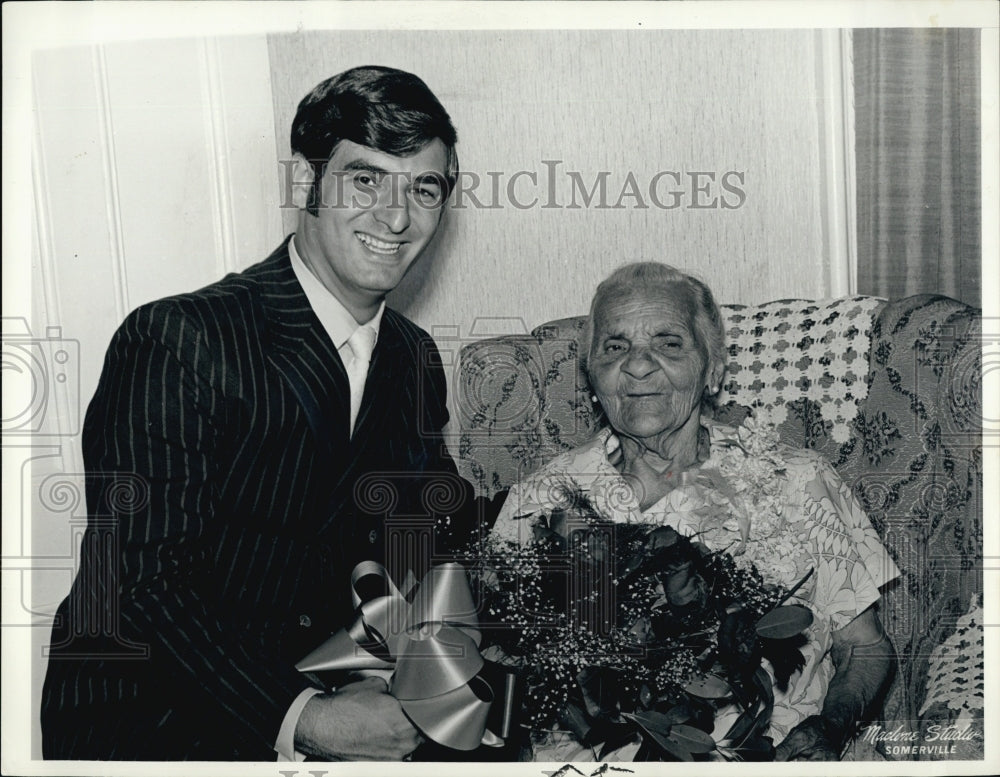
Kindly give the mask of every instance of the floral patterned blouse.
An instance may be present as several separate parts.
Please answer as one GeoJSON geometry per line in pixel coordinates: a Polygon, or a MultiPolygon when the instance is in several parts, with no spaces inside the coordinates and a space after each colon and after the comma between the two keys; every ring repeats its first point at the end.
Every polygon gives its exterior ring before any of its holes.
{"type": "MultiPolygon", "coordinates": [[[[791,587],[811,570],[815,571],[792,599],[808,605],[815,617],[808,631],[809,643],[802,651],[807,663],[801,673],[793,675],[785,693],[775,688],[775,704],[769,733],[776,746],[803,718],[820,712],[834,668],[828,657],[834,630],[838,631],[880,598],[879,588],[900,574],[872,525],[832,466],[818,453],[781,444],[774,429],[749,418],[739,429],[703,419],[710,441],[710,455],[703,463],[685,473],[678,487],[643,512],[633,489],[608,460],[606,445],[612,431],[603,429],[591,442],[559,456],[512,488],[492,532],[499,537],[528,543],[532,537],[531,525],[554,509],[566,506],[566,493],[582,491],[602,517],[612,521],[668,525],[687,535],[699,534],[699,541],[713,550],[727,550],[739,563],[755,565],[768,583],[791,587]]],[[[720,711],[714,736],[721,738],[735,720],[738,710],[720,711]]]]}

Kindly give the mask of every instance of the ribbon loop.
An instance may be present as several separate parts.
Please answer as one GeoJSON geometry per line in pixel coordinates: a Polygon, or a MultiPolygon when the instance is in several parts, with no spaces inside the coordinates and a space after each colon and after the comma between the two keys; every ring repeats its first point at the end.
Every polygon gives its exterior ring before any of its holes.
{"type": "Polygon", "coordinates": [[[478,675],[485,663],[478,649],[481,639],[476,608],[463,566],[452,562],[431,569],[418,584],[410,571],[400,591],[382,565],[368,560],[357,565],[351,574],[351,593],[357,615],[350,627],[342,629],[295,665],[302,672],[391,669],[390,691],[400,702],[403,711],[426,737],[454,750],[473,750],[481,744],[500,746],[504,741],[485,728],[494,697],[490,684],[478,675]],[[369,595],[372,590],[383,591],[382,595],[369,595]]]}

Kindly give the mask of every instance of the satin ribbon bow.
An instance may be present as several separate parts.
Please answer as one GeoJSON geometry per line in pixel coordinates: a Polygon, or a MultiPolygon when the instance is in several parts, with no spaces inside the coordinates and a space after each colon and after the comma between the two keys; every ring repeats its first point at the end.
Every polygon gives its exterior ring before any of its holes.
{"type": "Polygon", "coordinates": [[[295,665],[301,672],[384,669],[393,670],[388,689],[413,723],[426,737],[454,750],[473,750],[481,744],[500,746],[504,741],[485,728],[494,696],[491,686],[478,675],[485,662],[478,649],[481,633],[470,587],[463,567],[453,562],[430,569],[417,586],[410,573],[401,593],[382,564],[368,560],[357,565],[351,575],[352,600],[358,615],[351,626],[338,632],[295,665]],[[365,600],[359,592],[359,583],[371,575],[379,579],[386,594],[365,600]]]}

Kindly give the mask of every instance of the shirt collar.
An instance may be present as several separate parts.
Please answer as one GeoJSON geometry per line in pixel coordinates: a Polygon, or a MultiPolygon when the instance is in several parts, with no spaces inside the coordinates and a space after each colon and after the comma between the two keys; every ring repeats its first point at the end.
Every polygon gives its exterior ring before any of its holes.
{"type": "Polygon", "coordinates": [[[292,269],[303,290],[312,309],[319,319],[324,329],[338,350],[342,348],[355,330],[362,326],[371,327],[375,332],[376,343],[385,306],[384,299],[371,320],[360,325],[337,297],[330,292],[304,263],[297,251],[294,236],[289,243],[289,252],[292,269]]]}

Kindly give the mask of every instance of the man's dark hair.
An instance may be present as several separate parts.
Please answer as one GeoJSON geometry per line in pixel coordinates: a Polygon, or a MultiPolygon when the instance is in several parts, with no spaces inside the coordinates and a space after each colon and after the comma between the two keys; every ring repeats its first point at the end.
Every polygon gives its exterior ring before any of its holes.
{"type": "Polygon", "coordinates": [[[325,167],[340,140],[346,140],[396,156],[408,156],[416,153],[436,138],[441,140],[447,151],[445,198],[454,185],[459,171],[456,149],[457,134],[445,109],[423,81],[415,75],[397,69],[380,66],[362,66],[345,71],[318,84],[299,104],[291,129],[291,151],[302,155],[313,166],[314,178],[309,210],[313,215],[320,200],[320,185],[325,167]]]}

